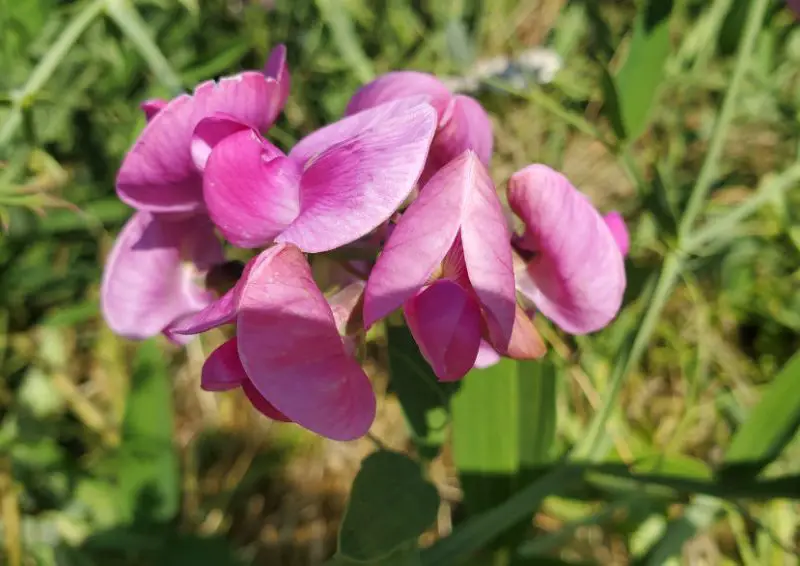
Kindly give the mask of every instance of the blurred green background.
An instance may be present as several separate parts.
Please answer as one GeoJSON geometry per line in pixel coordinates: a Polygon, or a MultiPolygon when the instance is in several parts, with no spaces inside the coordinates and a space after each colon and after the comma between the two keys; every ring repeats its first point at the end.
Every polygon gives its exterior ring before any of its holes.
{"type": "MultiPolygon", "coordinates": [[[[286,43],[292,79],[291,99],[269,137],[285,148],[316,127],[337,119],[355,88],[386,70],[413,68],[453,78],[475,76],[494,56],[513,60],[533,47],[550,47],[561,56],[564,66],[548,86],[516,75],[492,77],[475,93],[493,117],[497,139],[492,175],[500,187],[512,172],[533,161],[558,167],[603,210],[622,210],[633,236],[626,307],[615,324],[596,336],[574,339],[541,325],[551,351],[546,364],[558,370],[553,454],[572,448],[593,459],[585,438],[607,442],[612,459],[628,462],[657,453],[703,469],[719,467],[734,435],[800,343],[800,29],[783,3],[741,0],[611,1],[515,0],[0,0],[0,380],[0,564],[23,565],[319,565],[331,555],[353,476],[376,442],[402,452],[413,446],[396,396],[386,393],[386,357],[378,346],[366,362],[381,397],[372,439],[343,444],[323,441],[291,426],[269,423],[253,414],[238,392],[216,396],[199,390],[199,370],[215,336],[181,350],[158,340],[134,345],[112,335],[98,315],[98,285],[103,262],[118,229],[132,212],[114,197],[115,169],[145,122],[137,104],[150,97],[169,97],[205,79],[261,66],[272,45],[286,43]],[[677,227],[698,184],[711,195],[699,215],[708,229],[685,256],[675,251],[686,238],[677,227]],[[739,55],[754,1],[767,7],[746,55],[739,55]],[[677,265],[674,288],[655,299],[653,285],[671,263],[677,265]]],[[[544,557],[599,564],[798,564],[800,505],[784,498],[753,504],[733,498],[684,497],[666,506],[656,495],[639,492],[640,506],[630,505],[630,494],[605,497],[602,505],[549,500],[539,507],[520,564],[546,563],[544,557]]],[[[462,514],[461,489],[448,448],[427,469],[444,502],[425,543],[447,534],[462,514]]],[[[797,424],[770,457],[770,470],[800,474],[800,442],[789,442],[797,424]]],[[[791,367],[796,384],[784,397],[800,398],[800,366],[791,367]]]]}

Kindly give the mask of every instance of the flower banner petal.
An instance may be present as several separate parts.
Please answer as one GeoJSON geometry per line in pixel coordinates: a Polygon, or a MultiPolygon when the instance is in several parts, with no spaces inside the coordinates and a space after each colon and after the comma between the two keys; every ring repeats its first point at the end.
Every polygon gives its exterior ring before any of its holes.
{"type": "Polygon", "coordinates": [[[206,391],[224,391],[239,388],[247,378],[246,374],[239,358],[237,338],[234,336],[214,350],[205,361],[201,374],[201,388],[206,391]]]}

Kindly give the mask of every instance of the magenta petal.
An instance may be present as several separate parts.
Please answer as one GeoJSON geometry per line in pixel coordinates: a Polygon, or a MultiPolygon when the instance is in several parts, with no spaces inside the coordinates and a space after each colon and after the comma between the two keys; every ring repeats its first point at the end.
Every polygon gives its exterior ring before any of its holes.
{"type": "Polygon", "coordinates": [[[277,149],[250,129],[228,136],[216,145],[207,162],[203,180],[203,193],[210,217],[226,238],[234,245],[245,248],[262,246],[270,242],[297,217],[300,203],[298,194],[300,178],[299,168],[291,159],[282,156],[274,157],[277,149]]]}
{"type": "Polygon", "coordinates": [[[226,114],[216,113],[201,120],[194,130],[191,142],[191,154],[195,167],[200,171],[204,170],[209,156],[213,148],[221,141],[234,133],[251,129],[247,125],[226,114]]]}
{"type": "Polygon", "coordinates": [[[411,96],[424,95],[428,98],[429,102],[437,111],[439,115],[443,113],[451,97],[451,93],[443,83],[433,75],[414,71],[398,71],[385,74],[360,88],[351,99],[346,110],[347,116],[388,102],[411,96]]]}
{"type": "Polygon", "coordinates": [[[387,117],[379,123],[333,146],[312,160],[302,175],[300,191],[301,205],[300,215],[275,241],[295,244],[305,252],[321,252],[331,250],[354,241],[372,231],[388,219],[401,205],[413,189],[425,163],[436,125],[434,109],[426,104],[420,104],[401,113],[387,117]]]}
{"type": "Polygon", "coordinates": [[[423,176],[423,181],[443,166],[467,150],[473,150],[484,165],[488,166],[491,159],[493,144],[493,130],[491,121],[485,111],[479,103],[470,97],[458,95],[454,97],[450,102],[440,120],[439,129],[432,145],[426,170],[423,176]]]}
{"type": "Polygon", "coordinates": [[[421,353],[430,364],[438,378],[443,381],[454,381],[462,378],[475,364],[481,340],[481,318],[479,306],[461,286],[454,282],[445,279],[436,281],[405,304],[404,313],[410,330],[420,348],[421,353]]]}
{"type": "Polygon", "coordinates": [[[462,162],[453,162],[438,172],[421,191],[419,196],[402,215],[389,238],[370,275],[365,292],[364,305],[364,320],[366,328],[389,314],[417,293],[439,267],[458,235],[466,199],[472,183],[462,162]]]}
{"type": "Polygon", "coordinates": [[[237,342],[237,338],[234,336],[214,350],[206,360],[203,366],[201,374],[201,388],[206,391],[224,391],[234,389],[240,386],[247,378],[246,374],[239,358],[237,342]]]}
{"type": "Polygon", "coordinates": [[[348,327],[353,319],[358,313],[357,311],[364,293],[365,281],[353,281],[338,291],[328,299],[334,318],[336,327],[341,335],[347,334],[348,327]]]}
{"type": "Polygon", "coordinates": [[[601,329],[615,317],[621,306],[625,283],[623,259],[612,234],[600,215],[586,198],[574,188],[564,176],[543,165],[531,165],[513,175],[509,182],[509,204],[525,224],[527,244],[534,247],[535,256],[528,264],[526,274],[534,285],[519,285],[541,312],[564,330],[574,334],[583,334],[601,329]]]}
{"type": "Polygon", "coordinates": [[[160,99],[150,99],[141,103],[140,106],[141,109],[144,113],[147,121],[149,121],[168,104],[168,101],[160,99]]]}
{"type": "Polygon", "coordinates": [[[263,415],[273,420],[281,422],[291,422],[291,420],[278,410],[268,401],[264,398],[249,379],[242,381],[242,389],[248,399],[251,403],[253,407],[263,415]]]}
{"type": "Polygon", "coordinates": [[[499,199],[491,179],[476,153],[467,150],[455,163],[464,162],[464,167],[472,186],[465,208],[460,232],[466,266],[470,281],[483,307],[489,330],[495,337],[495,346],[506,346],[511,339],[515,316],[516,296],[510,235],[499,199]]]}
{"type": "Polygon", "coordinates": [[[622,216],[619,212],[613,211],[608,213],[604,216],[604,220],[609,229],[610,229],[620,251],[624,257],[628,255],[630,247],[630,237],[624,220],[622,216]]]}
{"type": "Polygon", "coordinates": [[[313,280],[310,267],[303,254],[294,246],[280,245],[263,252],[270,255],[254,267],[243,290],[238,319],[239,354],[248,376],[259,393],[289,419],[312,431],[336,440],[352,440],[367,433],[375,415],[375,398],[369,379],[355,360],[347,355],[330,307],[313,280]]]}
{"type": "Polygon", "coordinates": [[[138,212],[127,223],[120,234],[106,262],[101,287],[101,309],[110,328],[116,333],[132,339],[143,339],[158,334],[172,322],[185,314],[202,309],[210,301],[210,295],[193,283],[194,270],[184,265],[184,261],[198,261],[202,263],[222,255],[221,246],[213,237],[213,228],[205,217],[193,217],[182,220],[165,220],[144,212],[138,212]],[[193,240],[201,240],[207,243],[202,252],[193,245],[193,240]]]}
{"type": "Polygon", "coordinates": [[[424,97],[417,97],[404,98],[390,102],[345,118],[317,130],[302,139],[291,149],[289,156],[298,163],[307,167],[312,164],[307,163],[320,154],[338,143],[351,138],[389,119],[414,108],[425,102],[424,97]]]}
{"type": "Polygon", "coordinates": [[[193,161],[190,148],[193,132],[200,120],[217,112],[223,113],[260,131],[267,129],[272,123],[280,110],[280,86],[277,81],[258,72],[245,72],[238,75],[221,79],[218,83],[211,81],[200,84],[192,96],[182,95],[172,100],[148,123],[123,161],[117,177],[117,191],[121,199],[133,207],[154,212],[182,212],[200,209],[203,205],[200,177],[193,161]]]}
{"type": "Polygon", "coordinates": [[[290,89],[290,76],[286,59],[287,55],[287,50],[284,45],[279,44],[272,50],[264,68],[264,74],[268,77],[275,79],[279,85],[279,108],[282,109],[288,97],[290,89]]]}

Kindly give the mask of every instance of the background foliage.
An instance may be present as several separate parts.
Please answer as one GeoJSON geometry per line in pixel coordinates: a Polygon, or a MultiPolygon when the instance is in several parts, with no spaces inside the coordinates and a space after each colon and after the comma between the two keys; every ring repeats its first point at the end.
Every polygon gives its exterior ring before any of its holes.
{"type": "Polygon", "coordinates": [[[779,0],[572,1],[560,0],[0,0],[0,217],[4,226],[0,256],[0,532],[3,565],[320,564],[446,565],[451,564],[797,564],[800,541],[800,358],[795,353],[800,342],[800,27],[779,0]],[[238,393],[211,395],[199,391],[199,369],[216,336],[179,351],[158,340],[135,345],[113,337],[98,316],[97,290],[103,258],[129,212],[112,191],[116,168],[144,122],[138,103],[241,68],[258,68],[278,41],[288,44],[293,90],[286,112],[269,135],[282,147],[339,116],[354,89],[380,72],[411,67],[453,77],[469,75],[488,58],[546,44],[565,61],[553,84],[541,87],[517,73],[488,78],[478,94],[496,124],[495,180],[534,160],[560,168],[603,209],[622,209],[634,236],[625,309],[613,326],[590,338],[569,338],[538,321],[551,349],[543,363],[504,363],[469,375],[459,386],[438,386],[402,326],[375,335],[366,363],[382,399],[371,439],[338,445],[254,416],[238,393]]]}

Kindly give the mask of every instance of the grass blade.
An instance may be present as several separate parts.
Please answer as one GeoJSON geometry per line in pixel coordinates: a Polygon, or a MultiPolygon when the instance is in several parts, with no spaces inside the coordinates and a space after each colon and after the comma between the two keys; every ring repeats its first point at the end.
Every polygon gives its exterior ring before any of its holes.
{"type": "Polygon", "coordinates": [[[151,36],[146,23],[130,0],[106,0],[106,12],[135,47],[151,69],[157,80],[170,90],[173,94],[177,95],[184,89],[180,77],[172,68],[170,64],[151,36]]]}
{"type": "Polygon", "coordinates": [[[334,42],[342,57],[348,64],[357,78],[363,83],[371,81],[376,75],[369,59],[364,52],[357,38],[358,36],[354,28],[353,22],[347,9],[340,0],[316,0],[316,4],[332,34],[334,42]]]}
{"type": "Polygon", "coordinates": [[[22,110],[31,103],[32,99],[49,79],[64,59],[69,51],[78,39],[101,12],[104,6],[105,0],[93,0],[80,11],[73,18],[37,65],[20,92],[14,96],[11,109],[7,118],[0,129],[0,147],[7,145],[22,120],[22,110]]]}

